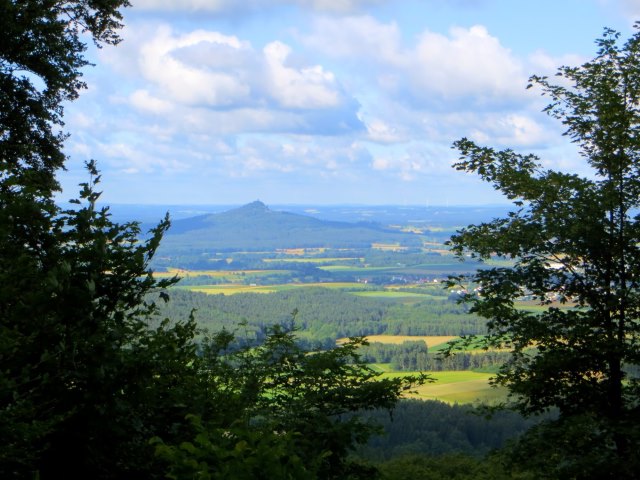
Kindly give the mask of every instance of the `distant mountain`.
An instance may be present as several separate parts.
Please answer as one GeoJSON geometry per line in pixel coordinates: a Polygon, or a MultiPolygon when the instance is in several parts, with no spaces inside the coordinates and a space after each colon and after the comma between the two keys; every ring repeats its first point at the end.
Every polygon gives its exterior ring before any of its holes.
{"type": "Polygon", "coordinates": [[[320,247],[341,248],[370,247],[372,243],[399,243],[406,246],[420,246],[420,240],[416,235],[389,230],[379,224],[370,222],[353,223],[323,220],[305,215],[272,210],[259,200],[222,213],[207,214],[175,221],[163,240],[163,249],[195,249],[204,248],[208,250],[233,251],[244,250],[254,251],[281,248],[309,248],[320,247]]]}

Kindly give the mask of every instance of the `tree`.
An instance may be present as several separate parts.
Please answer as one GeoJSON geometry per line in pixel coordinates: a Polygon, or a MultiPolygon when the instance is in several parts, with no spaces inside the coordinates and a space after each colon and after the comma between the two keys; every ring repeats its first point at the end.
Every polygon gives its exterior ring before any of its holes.
{"type": "Polygon", "coordinates": [[[98,171],[94,161],[87,162],[88,179],[71,209],[63,210],[54,203],[53,193],[59,188],[54,175],[65,166],[62,102],[76,98],[83,86],[80,69],[86,65],[82,33],[87,34],[99,45],[119,42],[120,8],[128,5],[127,0],[25,1],[0,0],[0,207],[0,478],[46,478],[137,479],[165,478],[165,469],[149,440],[155,436],[170,445],[186,445],[194,432],[184,418],[192,418],[197,439],[213,438],[215,450],[227,459],[244,448],[252,454],[237,457],[250,460],[254,472],[277,472],[290,455],[289,472],[308,471],[300,459],[311,460],[328,475],[346,469],[348,448],[371,431],[356,420],[336,421],[339,414],[360,408],[391,407],[408,381],[373,381],[373,372],[342,360],[354,357],[354,347],[348,344],[334,351],[307,355],[285,334],[268,336],[265,344],[225,359],[217,349],[199,346],[194,316],[182,321],[157,318],[156,298],[168,298],[164,290],[176,280],[155,280],[148,265],[170,223],[166,217],[143,240],[138,223],[114,224],[107,208],[98,208],[98,171]],[[236,431],[244,443],[232,441],[236,431]]]}
{"type": "Polygon", "coordinates": [[[461,155],[456,169],[477,174],[513,201],[515,209],[507,217],[463,228],[449,242],[460,257],[469,252],[484,260],[496,255],[513,259],[513,267],[496,267],[478,271],[470,278],[481,287],[480,295],[467,295],[473,311],[488,319],[487,345],[511,347],[513,353],[494,380],[509,388],[512,405],[527,415],[557,408],[559,419],[537,430],[540,439],[557,440],[555,448],[547,446],[528,458],[554,457],[545,464],[553,474],[565,478],[632,478],[640,465],[640,432],[635,427],[640,419],[638,379],[625,374],[625,368],[640,364],[640,137],[640,32],[622,44],[618,33],[607,29],[598,43],[597,57],[579,67],[560,67],[558,75],[563,81],[556,85],[546,77],[532,76],[529,87],[538,85],[551,101],[544,111],[562,122],[592,173],[586,176],[545,169],[537,156],[479,146],[465,138],[454,143],[461,155]],[[517,299],[530,294],[544,309],[538,313],[518,308],[517,299]]]}
{"type": "Polygon", "coordinates": [[[167,462],[170,478],[200,478],[221,479],[274,478],[324,479],[371,478],[371,469],[351,461],[348,455],[356,445],[365,443],[371,435],[379,432],[376,424],[362,420],[358,413],[378,409],[391,410],[403,392],[415,384],[422,384],[428,379],[425,375],[385,378],[364,364],[358,352],[359,347],[365,343],[362,338],[353,338],[341,345],[327,350],[312,351],[299,347],[293,330],[277,326],[270,328],[263,342],[239,344],[230,333],[223,331],[203,344],[203,354],[198,364],[209,379],[210,394],[216,407],[206,418],[192,416],[193,438],[178,445],[159,437],[153,441],[160,457],[167,462]]]}
{"type": "Polygon", "coordinates": [[[147,440],[154,435],[179,436],[185,415],[202,411],[208,405],[200,393],[201,380],[192,365],[197,356],[194,321],[149,323],[157,307],[150,296],[154,291],[176,283],[174,279],[155,281],[147,265],[169,223],[166,219],[155,228],[146,242],[140,242],[140,231],[136,223],[120,225],[110,222],[107,208],[97,208],[98,195],[94,188],[98,178],[94,163],[87,164],[93,180],[83,186],[77,208],[60,212],[51,219],[48,243],[44,252],[46,263],[37,269],[31,265],[12,281],[23,287],[16,299],[7,297],[12,285],[2,285],[0,402],[0,477],[5,478],[24,478],[37,473],[41,478],[75,476],[86,478],[147,478],[159,468],[147,440]]]}
{"type": "Polygon", "coordinates": [[[109,219],[108,210],[95,207],[100,194],[93,189],[99,178],[93,161],[87,164],[92,180],[84,185],[76,209],[63,211],[53,202],[53,193],[59,188],[54,175],[65,166],[62,102],[75,99],[83,87],[81,69],[88,64],[84,54],[83,34],[99,45],[119,43],[120,8],[128,5],[127,0],[25,1],[0,1],[0,6],[0,153],[0,477],[9,478],[83,476],[87,478],[124,478],[148,471],[153,452],[147,445],[149,437],[170,428],[188,412],[167,408],[188,391],[185,387],[192,377],[187,367],[194,354],[193,321],[149,328],[145,319],[156,307],[146,296],[155,289],[168,286],[171,282],[156,282],[149,274],[148,263],[169,223],[163,220],[151,233],[149,241],[140,243],[137,224],[115,225],[109,219]],[[182,389],[169,390],[169,381],[180,378],[182,389]]]}

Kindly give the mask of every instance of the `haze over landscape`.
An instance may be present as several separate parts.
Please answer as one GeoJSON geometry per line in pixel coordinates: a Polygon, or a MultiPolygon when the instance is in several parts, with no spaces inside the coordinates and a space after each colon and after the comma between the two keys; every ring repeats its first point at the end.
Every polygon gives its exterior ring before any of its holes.
{"type": "Polygon", "coordinates": [[[84,71],[89,89],[66,108],[68,171],[59,176],[65,189],[60,200],[70,199],[86,176],[81,164],[88,158],[96,158],[103,173],[104,201],[111,203],[243,205],[258,198],[269,205],[294,204],[444,205],[501,203],[505,200],[473,176],[454,171],[450,165],[457,157],[450,144],[464,135],[483,144],[538,153],[547,165],[580,172],[581,166],[575,148],[562,137],[560,125],[539,112],[545,104],[538,91],[525,90],[530,74],[551,74],[562,64],[579,64],[592,56],[604,26],[615,28],[627,36],[640,9],[637,1],[590,0],[515,2],[505,0],[407,1],[364,0],[198,1],[138,0],[125,12],[124,41],[116,48],[90,49],[88,55],[97,65],[84,71]]]}

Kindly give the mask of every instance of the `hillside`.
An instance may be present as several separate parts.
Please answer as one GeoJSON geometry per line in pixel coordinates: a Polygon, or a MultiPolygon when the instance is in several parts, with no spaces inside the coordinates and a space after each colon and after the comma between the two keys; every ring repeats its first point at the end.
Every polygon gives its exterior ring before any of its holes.
{"type": "Polygon", "coordinates": [[[207,214],[175,221],[163,240],[162,250],[166,252],[177,249],[183,252],[187,250],[202,249],[220,251],[252,251],[294,248],[348,248],[369,247],[374,243],[396,243],[403,246],[420,247],[421,241],[418,235],[389,230],[378,224],[368,222],[352,223],[336,221],[328,221],[300,214],[272,210],[259,200],[243,206],[221,213],[207,214]]]}

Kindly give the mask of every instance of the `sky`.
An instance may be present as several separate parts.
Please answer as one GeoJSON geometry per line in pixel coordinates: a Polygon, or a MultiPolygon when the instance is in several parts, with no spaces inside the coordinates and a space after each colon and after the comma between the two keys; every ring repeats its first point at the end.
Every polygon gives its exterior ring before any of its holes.
{"type": "Polygon", "coordinates": [[[96,65],[83,71],[88,87],[76,101],[65,106],[67,169],[59,178],[63,188],[61,201],[75,197],[78,183],[88,180],[82,163],[95,158],[102,173],[102,199],[108,203],[241,205],[258,199],[269,205],[457,205],[505,203],[505,199],[475,176],[451,168],[459,155],[450,145],[464,136],[486,146],[537,154],[546,167],[587,174],[584,162],[563,134],[562,125],[541,112],[547,102],[538,88],[526,89],[530,75],[553,75],[560,65],[579,65],[592,58],[605,27],[615,28],[627,39],[640,15],[640,0],[132,0],[133,6],[124,11],[123,41],[117,47],[89,48],[86,55],[96,65]]]}

